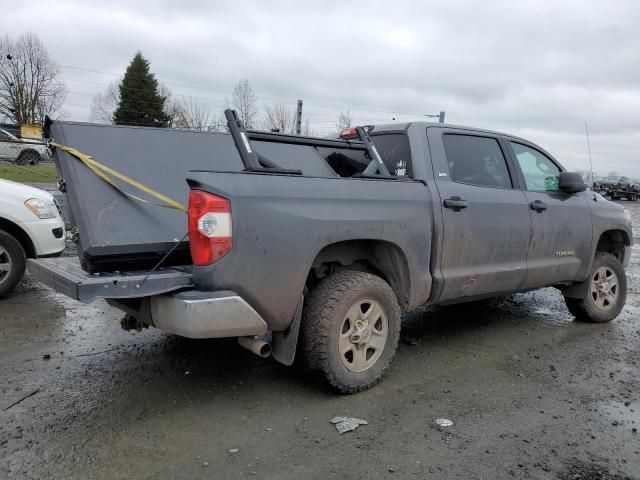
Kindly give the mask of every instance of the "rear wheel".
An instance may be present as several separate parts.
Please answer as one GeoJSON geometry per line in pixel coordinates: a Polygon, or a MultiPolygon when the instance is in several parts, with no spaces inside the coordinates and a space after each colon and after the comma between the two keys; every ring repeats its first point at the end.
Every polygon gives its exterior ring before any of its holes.
{"type": "Polygon", "coordinates": [[[579,320],[595,323],[606,323],[616,318],[621,311],[625,303],[627,286],[625,273],[623,267],[614,255],[604,252],[597,252],[592,266],[587,293],[583,298],[571,298],[565,297],[565,302],[570,312],[579,320]]]}
{"type": "Polygon", "coordinates": [[[391,287],[380,277],[365,272],[346,271],[333,274],[324,279],[311,294],[305,304],[301,329],[302,352],[307,367],[318,372],[325,381],[335,389],[343,393],[353,393],[367,389],[378,382],[388,368],[395,354],[398,344],[401,316],[399,304],[391,287]]]}
{"type": "Polygon", "coordinates": [[[21,153],[17,158],[16,163],[20,165],[25,165],[27,164],[32,165],[37,165],[40,161],[40,155],[36,151],[32,150],[26,150],[21,153]]]}
{"type": "Polygon", "coordinates": [[[26,264],[25,261],[25,255],[21,245],[12,235],[0,230],[0,299],[5,296],[18,284],[24,273],[26,264]]]}

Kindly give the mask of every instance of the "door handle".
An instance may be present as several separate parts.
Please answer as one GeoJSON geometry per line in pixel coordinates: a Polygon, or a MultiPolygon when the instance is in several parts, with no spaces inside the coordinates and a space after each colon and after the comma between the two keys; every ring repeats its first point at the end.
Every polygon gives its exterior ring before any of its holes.
{"type": "Polygon", "coordinates": [[[538,212],[542,212],[547,209],[547,207],[545,203],[540,200],[536,200],[532,202],[530,202],[530,209],[538,212]]]}
{"type": "Polygon", "coordinates": [[[445,208],[451,209],[455,212],[459,212],[460,210],[468,207],[468,202],[465,200],[457,196],[452,196],[452,197],[444,200],[443,204],[445,208]]]}

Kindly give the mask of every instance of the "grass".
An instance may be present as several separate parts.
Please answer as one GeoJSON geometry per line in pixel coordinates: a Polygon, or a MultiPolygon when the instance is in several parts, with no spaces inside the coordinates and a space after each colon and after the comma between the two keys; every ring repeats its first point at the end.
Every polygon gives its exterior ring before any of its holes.
{"type": "Polygon", "coordinates": [[[16,165],[4,163],[0,163],[0,178],[22,183],[55,183],[56,181],[57,170],[55,164],[24,165],[16,165]]]}

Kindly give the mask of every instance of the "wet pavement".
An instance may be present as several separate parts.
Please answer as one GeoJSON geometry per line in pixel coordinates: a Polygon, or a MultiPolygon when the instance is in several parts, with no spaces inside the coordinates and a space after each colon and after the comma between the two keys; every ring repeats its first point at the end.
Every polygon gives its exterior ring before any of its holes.
{"type": "MultiPolygon", "coordinates": [[[[351,397],[332,394],[298,370],[256,357],[231,340],[195,341],[168,335],[152,329],[131,333],[119,329],[120,313],[101,301],[86,305],[66,299],[27,277],[11,297],[0,302],[0,478],[102,479],[351,478],[640,478],[640,289],[640,246],[636,245],[628,272],[629,292],[626,306],[619,318],[610,324],[596,325],[574,322],[557,290],[548,289],[470,304],[436,309],[407,318],[396,361],[379,386],[351,397]],[[330,422],[334,416],[353,416],[369,423],[341,436],[330,422]],[[439,427],[434,420],[444,418],[454,421],[451,427],[439,427]]],[[[640,224],[640,204],[624,204],[633,210],[636,233],[640,224]]]]}

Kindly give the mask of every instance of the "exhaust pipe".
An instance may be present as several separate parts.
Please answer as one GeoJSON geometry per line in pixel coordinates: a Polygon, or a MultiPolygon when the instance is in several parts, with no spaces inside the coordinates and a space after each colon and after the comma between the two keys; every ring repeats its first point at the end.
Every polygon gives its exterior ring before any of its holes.
{"type": "Polygon", "coordinates": [[[249,350],[255,354],[263,358],[267,358],[271,355],[272,351],[271,345],[265,342],[259,338],[253,337],[238,337],[238,343],[243,347],[249,350]]]}

